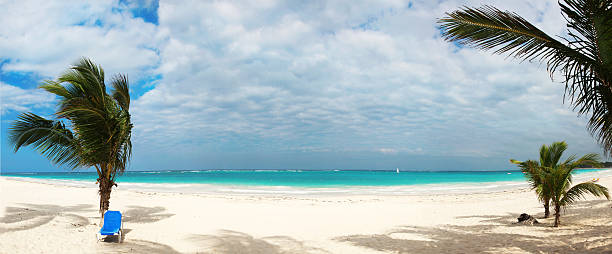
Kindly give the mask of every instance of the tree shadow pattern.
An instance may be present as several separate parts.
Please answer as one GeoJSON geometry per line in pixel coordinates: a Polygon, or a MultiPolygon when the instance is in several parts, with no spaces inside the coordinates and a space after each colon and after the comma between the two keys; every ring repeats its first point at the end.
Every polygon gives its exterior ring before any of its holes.
{"type": "Polygon", "coordinates": [[[71,221],[71,225],[75,227],[82,227],[89,224],[89,219],[85,217],[75,214],[78,212],[90,212],[94,210],[92,205],[82,204],[71,206],[63,206],[48,204],[18,204],[22,207],[6,207],[5,216],[0,218],[0,233],[24,230],[26,230],[38,227],[50,222],[57,217],[63,217],[67,218],[71,221]]]}
{"type": "MultiPolygon", "coordinates": [[[[169,213],[163,213],[166,209],[162,207],[151,207],[133,206],[129,206],[129,209],[122,213],[124,223],[151,223],[159,221],[170,217],[174,215],[169,213]]],[[[119,240],[117,235],[112,236],[104,236],[103,239],[104,242],[116,242],[119,240]]],[[[123,228],[122,240],[124,240],[126,236],[132,229],[127,228],[123,228]]]]}
{"type": "Polygon", "coordinates": [[[232,253],[267,254],[285,254],[302,253],[309,254],[330,253],[322,249],[307,246],[302,242],[287,236],[273,236],[260,238],[256,238],[245,233],[228,230],[220,230],[218,235],[194,235],[188,239],[201,246],[209,246],[205,253],[212,253],[227,254],[232,253]]]}
{"type": "Polygon", "coordinates": [[[106,244],[101,244],[98,249],[97,253],[130,253],[165,254],[176,254],[181,253],[170,247],[170,246],[154,242],[142,240],[133,239],[121,243],[113,244],[112,243],[106,244]]]}
{"type": "Polygon", "coordinates": [[[137,223],[150,223],[159,221],[173,216],[175,214],[167,213],[163,213],[166,209],[163,207],[151,207],[133,206],[129,206],[129,209],[123,213],[124,217],[124,222],[137,223]]]}
{"type": "Polygon", "coordinates": [[[527,226],[515,224],[518,214],[511,214],[504,216],[463,216],[457,218],[481,218],[480,225],[466,226],[449,225],[441,227],[420,227],[402,226],[385,234],[369,235],[354,235],[338,237],[333,240],[350,243],[356,246],[364,247],[380,251],[400,253],[513,253],[612,253],[612,224],[610,220],[612,213],[609,201],[584,201],[567,210],[562,218],[562,222],[567,222],[559,228],[552,228],[550,223],[544,223],[537,226],[527,226]],[[584,218],[588,209],[589,214],[598,216],[594,219],[603,218],[608,221],[597,225],[584,224],[585,220],[593,220],[594,218],[584,218]],[[415,240],[413,236],[405,240],[393,236],[403,234],[418,236],[419,240],[415,240]],[[512,229],[512,227],[531,227],[528,233],[512,229]]]}

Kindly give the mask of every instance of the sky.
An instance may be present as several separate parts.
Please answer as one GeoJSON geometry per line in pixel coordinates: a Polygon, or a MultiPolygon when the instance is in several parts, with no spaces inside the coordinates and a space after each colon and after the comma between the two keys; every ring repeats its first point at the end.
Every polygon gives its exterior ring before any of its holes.
{"type": "Polygon", "coordinates": [[[477,1],[446,0],[432,1],[400,0],[378,1],[223,1],[11,1],[0,0],[0,73],[1,172],[66,171],[64,167],[52,164],[35,151],[26,148],[14,153],[7,137],[9,126],[20,113],[30,111],[52,118],[57,102],[55,97],[37,88],[43,80],[55,78],[84,55],[102,66],[107,74],[124,73],[129,76],[132,104],[130,109],[134,126],[132,138],[134,149],[129,170],[238,169],[382,169],[423,170],[494,170],[515,169],[508,159],[535,159],[540,145],[565,140],[571,154],[601,153],[602,149],[588,133],[585,118],[577,116],[563,100],[564,87],[557,78],[552,82],[544,64],[521,61],[445,42],[441,36],[435,20],[462,6],[480,6],[487,4],[516,12],[550,35],[565,35],[565,23],[555,0],[477,1]]]}

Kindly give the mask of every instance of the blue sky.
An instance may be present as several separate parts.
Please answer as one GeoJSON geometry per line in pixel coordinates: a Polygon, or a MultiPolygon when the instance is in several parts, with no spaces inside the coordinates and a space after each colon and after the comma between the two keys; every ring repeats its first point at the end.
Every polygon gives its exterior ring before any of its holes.
{"type": "Polygon", "coordinates": [[[586,119],[577,117],[563,102],[563,85],[550,80],[544,65],[514,60],[444,42],[436,26],[436,19],[461,6],[492,5],[517,12],[551,35],[564,34],[564,23],[556,1],[357,1],[350,4],[338,1],[258,1],[254,2],[194,1],[190,2],[122,1],[93,1],[76,4],[61,1],[3,3],[0,32],[1,171],[60,171],[65,169],[51,164],[34,151],[27,149],[14,153],[7,141],[8,126],[20,112],[31,111],[51,117],[55,106],[55,98],[36,88],[42,80],[54,78],[83,55],[104,66],[106,73],[128,73],[131,85],[134,152],[130,170],[238,168],[367,169],[464,170],[492,170],[513,168],[508,159],[536,158],[539,145],[565,139],[572,153],[602,152],[585,128],[586,119]]]}

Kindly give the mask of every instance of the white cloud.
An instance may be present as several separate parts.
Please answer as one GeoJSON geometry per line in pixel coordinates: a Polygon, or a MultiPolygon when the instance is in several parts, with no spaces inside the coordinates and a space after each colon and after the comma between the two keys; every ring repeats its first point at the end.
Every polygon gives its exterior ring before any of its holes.
{"type": "Polygon", "coordinates": [[[565,139],[580,152],[593,152],[599,149],[585,129],[585,120],[574,116],[562,102],[563,86],[551,82],[543,66],[512,60],[467,48],[458,49],[440,38],[435,21],[445,13],[461,7],[488,4],[515,11],[553,35],[564,33],[564,23],[556,1],[419,1],[305,2],[230,2],[222,1],[160,2],[159,7],[159,27],[133,18],[129,14],[112,12],[113,2],[94,2],[82,5],[44,2],[45,15],[21,11],[35,8],[16,1],[0,11],[0,21],[16,25],[0,28],[0,58],[12,59],[2,70],[32,71],[53,77],[80,55],[91,56],[107,69],[107,73],[128,72],[132,78],[159,73],[163,78],[151,90],[133,101],[134,137],[137,149],[158,150],[179,153],[184,151],[206,153],[241,151],[348,151],[468,156],[524,156],[533,153],[540,144],[565,139]],[[102,19],[104,26],[71,26],[79,22],[94,23],[96,19],[102,19]]]}
{"type": "MultiPolygon", "coordinates": [[[[437,5],[427,1],[415,2],[410,9],[407,1],[383,3],[359,2],[348,7],[335,2],[309,3],[304,6],[286,6],[282,3],[272,3],[260,8],[250,8],[248,3],[195,2],[191,4],[160,3],[160,29],[168,41],[160,48],[163,61],[159,69],[164,78],[157,87],[137,100],[135,110],[142,142],[154,142],[164,136],[178,134],[178,140],[194,140],[194,145],[203,150],[215,150],[219,142],[242,142],[245,147],[255,146],[246,137],[258,140],[257,149],[283,149],[294,145],[332,150],[368,150],[372,147],[423,147],[420,151],[450,155],[506,156],[507,151],[519,151],[562,138],[586,144],[585,149],[597,149],[585,130],[583,120],[556,113],[568,111],[562,104],[562,86],[550,82],[544,68],[535,64],[520,63],[470,49],[458,49],[440,39],[435,24],[436,18],[463,5],[480,5],[458,1],[448,1],[437,5]]],[[[563,20],[554,1],[538,4],[523,2],[510,4],[500,1],[492,4],[514,10],[554,33],[562,32],[563,20]]]]}
{"type": "Polygon", "coordinates": [[[3,3],[0,12],[0,24],[11,24],[0,27],[0,59],[10,59],[2,68],[3,71],[17,71],[34,72],[46,77],[55,77],[82,56],[90,57],[103,66],[107,73],[133,73],[136,79],[146,75],[143,71],[158,64],[159,58],[155,53],[157,31],[155,25],[133,18],[129,12],[118,12],[119,4],[113,1],[91,1],[87,2],[55,1],[14,1],[3,3]]]}
{"type": "Polygon", "coordinates": [[[53,95],[37,89],[24,89],[0,82],[0,115],[3,115],[9,111],[16,111],[20,112],[25,111],[29,111],[34,108],[47,107],[51,106],[54,99],[53,95]]]}

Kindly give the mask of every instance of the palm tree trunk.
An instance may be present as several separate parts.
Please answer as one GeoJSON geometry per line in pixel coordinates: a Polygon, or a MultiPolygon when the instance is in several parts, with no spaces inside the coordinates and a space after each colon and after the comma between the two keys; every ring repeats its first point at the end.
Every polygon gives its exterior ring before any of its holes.
{"type": "Polygon", "coordinates": [[[559,205],[555,205],[555,214],[554,227],[558,227],[560,223],[560,207],[559,205]]]}
{"type": "Polygon", "coordinates": [[[545,211],[544,214],[544,218],[549,218],[550,214],[550,203],[549,201],[545,201],[544,203],[544,207],[545,211]]]}
{"type": "Polygon", "coordinates": [[[100,177],[99,182],[99,188],[100,202],[99,211],[101,215],[101,225],[103,220],[105,211],[109,210],[110,199],[113,183],[108,179],[104,177],[100,177]]]}

